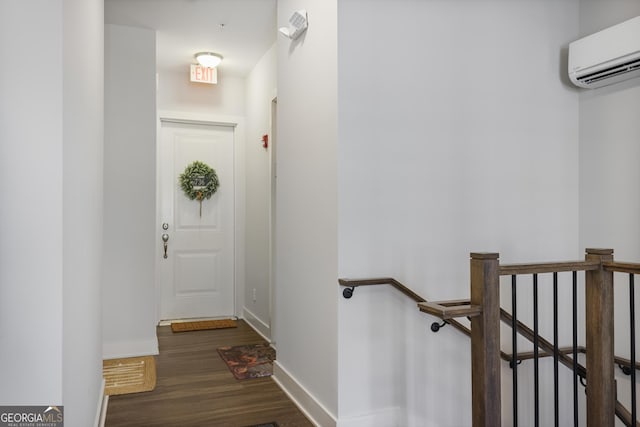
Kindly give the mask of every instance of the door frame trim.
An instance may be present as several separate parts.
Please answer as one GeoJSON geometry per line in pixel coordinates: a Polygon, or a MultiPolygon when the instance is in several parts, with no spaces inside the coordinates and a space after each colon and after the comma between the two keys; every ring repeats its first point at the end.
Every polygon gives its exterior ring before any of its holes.
{"type": "Polygon", "coordinates": [[[225,127],[229,127],[236,128],[238,124],[231,122],[222,122],[212,121],[196,120],[184,119],[168,117],[160,117],[159,119],[161,123],[175,123],[179,124],[200,125],[208,126],[225,127]]]}
{"type": "Polygon", "coordinates": [[[161,229],[160,207],[159,203],[160,197],[159,190],[159,170],[158,166],[160,152],[158,148],[161,143],[161,133],[162,123],[178,123],[228,127],[234,127],[234,178],[235,182],[234,201],[234,258],[235,263],[234,280],[234,313],[236,317],[242,313],[243,299],[245,287],[245,218],[246,214],[245,197],[245,127],[244,118],[240,116],[182,111],[158,110],[156,122],[156,160],[155,164],[156,184],[156,216],[155,220],[156,234],[154,253],[156,258],[154,275],[155,283],[155,312],[156,324],[160,323],[160,300],[161,296],[159,270],[160,257],[157,255],[161,246],[161,234],[157,231],[161,229]]]}
{"type": "Polygon", "coordinates": [[[271,345],[276,347],[276,331],[277,327],[275,323],[276,301],[276,285],[277,281],[276,270],[276,208],[277,186],[276,182],[277,168],[277,150],[278,144],[277,121],[277,93],[274,93],[270,103],[270,140],[269,159],[269,228],[269,307],[269,334],[271,345]]]}

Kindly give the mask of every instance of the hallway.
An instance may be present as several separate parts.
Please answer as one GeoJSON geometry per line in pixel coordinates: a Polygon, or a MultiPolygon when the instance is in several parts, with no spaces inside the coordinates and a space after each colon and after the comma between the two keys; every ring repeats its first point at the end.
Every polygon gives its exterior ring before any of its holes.
{"type": "Polygon", "coordinates": [[[106,421],[107,427],[134,426],[209,426],[240,427],[276,421],[280,427],[303,427],[312,425],[274,382],[270,377],[241,381],[234,378],[216,351],[217,347],[257,343],[264,341],[242,319],[236,328],[180,333],[173,333],[168,326],[157,327],[160,354],[156,356],[157,370],[157,384],[155,390],[151,392],[110,397],[106,421]]]}

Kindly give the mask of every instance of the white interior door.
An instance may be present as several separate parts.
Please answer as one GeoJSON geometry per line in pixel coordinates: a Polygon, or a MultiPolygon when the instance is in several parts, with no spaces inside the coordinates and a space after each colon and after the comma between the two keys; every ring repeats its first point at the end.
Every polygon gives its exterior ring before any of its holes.
{"type": "Polygon", "coordinates": [[[164,320],[186,318],[231,316],[235,314],[235,262],[234,237],[235,233],[234,182],[234,127],[196,122],[180,122],[161,119],[160,142],[158,160],[159,209],[158,220],[158,277],[160,289],[160,318],[164,320]],[[199,201],[188,198],[179,186],[179,177],[188,165],[197,160],[205,163],[215,170],[220,184],[215,194],[209,199],[203,200],[201,214],[199,201]],[[166,258],[164,252],[162,234],[168,234],[166,258]]]}

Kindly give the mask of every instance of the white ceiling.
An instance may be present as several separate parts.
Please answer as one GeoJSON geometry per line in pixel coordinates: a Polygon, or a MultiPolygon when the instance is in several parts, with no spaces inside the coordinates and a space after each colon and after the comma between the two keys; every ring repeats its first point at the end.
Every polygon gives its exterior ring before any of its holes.
{"type": "Polygon", "coordinates": [[[159,70],[185,71],[190,63],[195,63],[193,55],[200,51],[212,51],[220,54],[225,58],[219,68],[221,73],[229,75],[245,76],[275,41],[276,35],[276,0],[105,0],[105,23],[131,26],[157,30],[157,66],[159,70]]]}

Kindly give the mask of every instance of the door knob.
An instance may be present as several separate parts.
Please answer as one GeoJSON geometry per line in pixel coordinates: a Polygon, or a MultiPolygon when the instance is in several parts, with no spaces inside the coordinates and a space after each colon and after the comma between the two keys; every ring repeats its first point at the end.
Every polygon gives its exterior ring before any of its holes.
{"type": "Polygon", "coordinates": [[[165,259],[168,258],[167,252],[168,246],[169,235],[167,233],[163,233],[161,237],[163,241],[164,251],[164,257],[165,259]]]}

